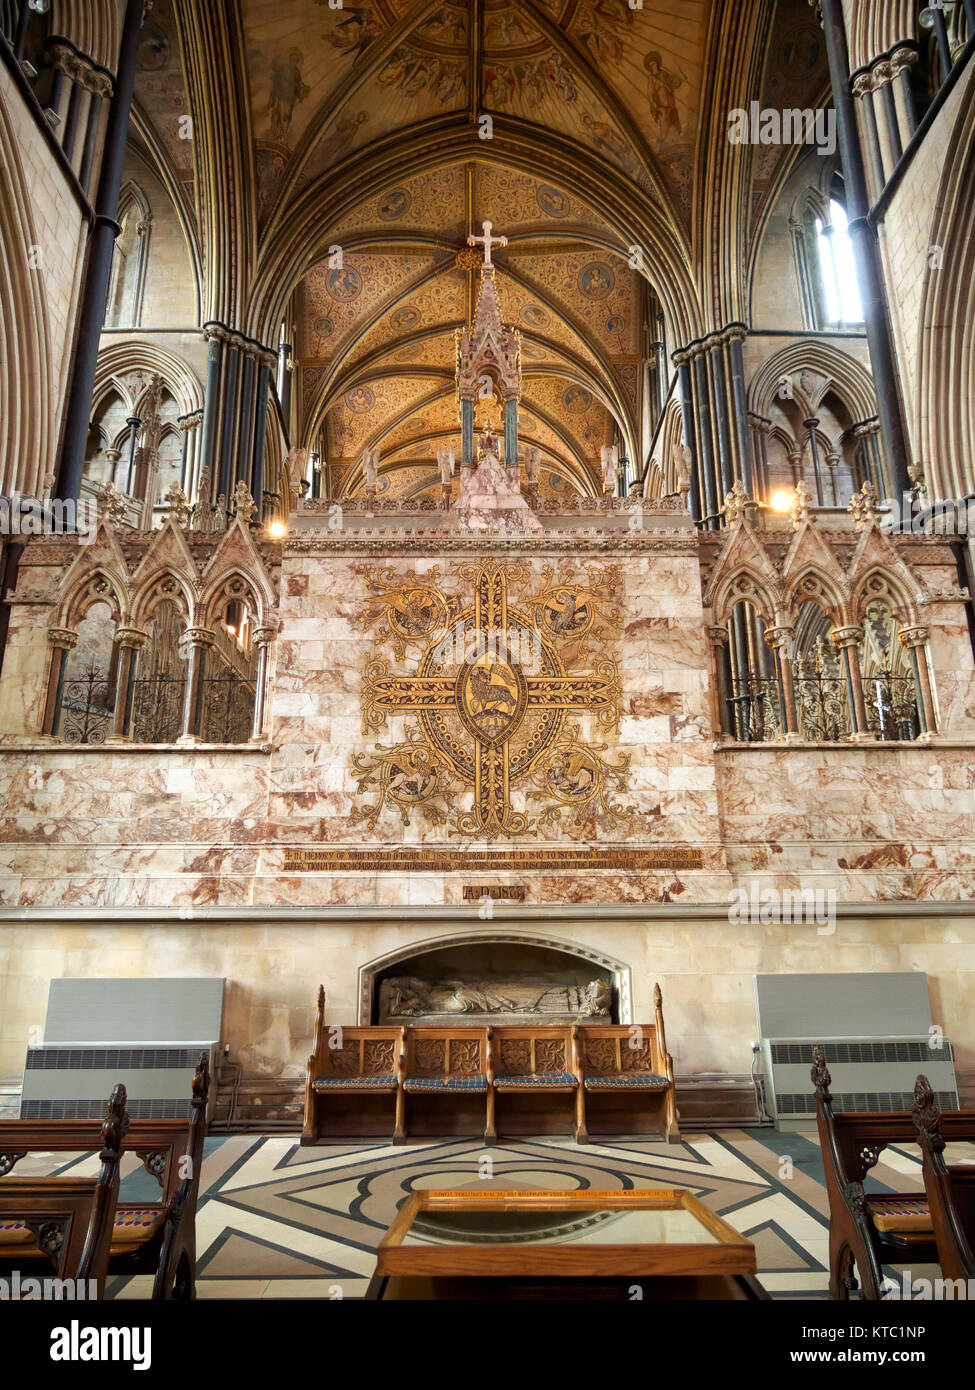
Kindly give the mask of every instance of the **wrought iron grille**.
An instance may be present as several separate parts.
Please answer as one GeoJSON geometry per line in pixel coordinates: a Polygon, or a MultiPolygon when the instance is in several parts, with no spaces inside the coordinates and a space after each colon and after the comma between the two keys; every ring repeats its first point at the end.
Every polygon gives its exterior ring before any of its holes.
{"type": "Polygon", "coordinates": [[[154,743],[172,743],[179,739],[182,729],[182,717],[185,689],[185,678],[158,674],[134,680],[130,731],[133,742],[154,743]]]}
{"type": "Polygon", "coordinates": [[[202,683],[202,709],[200,735],[204,742],[221,743],[246,743],[251,736],[256,696],[255,682],[232,673],[218,677],[205,678],[202,683]]]}
{"type": "Polygon", "coordinates": [[[749,675],[746,679],[738,678],[733,679],[733,694],[728,701],[730,730],[738,742],[768,742],[778,740],[782,731],[778,681],[774,678],[766,678],[749,675]]]}
{"type": "Polygon", "coordinates": [[[104,670],[93,663],[87,671],[64,683],[61,693],[55,733],[67,743],[86,744],[102,744],[113,730],[115,715],[115,684],[104,670]]]}
{"type": "Polygon", "coordinates": [[[916,685],[913,675],[896,676],[880,673],[862,678],[868,726],[881,739],[887,741],[913,741],[920,732],[916,685]]]}
{"type": "Polygon", "coordinates": [[[850,707],[846,683],[836,663],[826,664],[814,657],[798,657],[794,664],[794,686],[798,731],[804,739],[820,742],[837,742],[847,739],[852,733],[850,707]]]}

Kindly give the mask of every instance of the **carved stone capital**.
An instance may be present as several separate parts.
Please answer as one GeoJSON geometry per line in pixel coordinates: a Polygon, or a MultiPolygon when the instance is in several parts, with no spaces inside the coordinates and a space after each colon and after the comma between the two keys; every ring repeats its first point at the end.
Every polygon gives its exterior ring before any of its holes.
{"type": "Polygon", "coordinates": [[[857,626],[844,626],[833,629],[830,635],[830,640],[839,648],[847,648],[857,646],[862,640],[862,629],[857,626]]]}
{"type": "Polygon", "coordinates": [[[928,640],[929,628],[918,625],[904,628],[899,631],[898,635],[900,643],[907,648],[916,648],[921,646],[928,640]]]}
{"type": "Polygon", "coordinates": [[[894,74],[896,75],[917,63],[919,55],[917,49],[910,44],[894,49],[890,55],[890,65],[894,74]]]}
{"type": "Polygon", "coordinates": [[[852,86],[852,92],[855,98],[861,100],[875,89],[875,82],[872,73],[868,72],[861,72],[853,79],[852,86]]]}
{"type": "Polygon", "coordinates": [[[215,636],[213,632],[203,627],[189,627],[183,635],[182,640],[192,646],[207,649],[213,646],[215,642],[215,636]]]}
{"type": "Polygon", "coordinates": [[[716,624],[714,625],[709,625],[706,630],[708,638],[712,645],[720,647],[727,647],[731,638],[728,629],[721,625],[716,624]]]}
{"type": "Polygon", "coordinates": [[[53,647],[68,650],[74,650],[78,641],[78,633],[72,629],[51,627],[47,629],[47,637],[49,644],[53,647]]]}
{"type": "Polygon", "coordinates": [[[148,640],[148,633],[143,630],[133,627],[121,627],[116,628],[116,638],[120,646],[140,650],[148,640]]]}
{"type": "Polygon", "coordinates": [[[259,648],[270,646],[277,634],[277,625],[264,625],[254,629],[252,639],[255,646],[259,648]]]}
{"type": "Polygon", "coordinates": [[[794,640],[795,630],[788,626],[775,626],[764,629],[764,640],[774,650],[784,647],[790,647],[794,640]]]}

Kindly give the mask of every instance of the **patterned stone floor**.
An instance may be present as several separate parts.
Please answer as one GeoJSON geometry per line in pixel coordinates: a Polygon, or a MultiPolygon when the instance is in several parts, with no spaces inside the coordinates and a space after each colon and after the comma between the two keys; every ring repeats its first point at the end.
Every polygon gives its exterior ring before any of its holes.
{"type": "MultiPolygon", "coordinates": [[[[577,1146],[564,1139],[511,1141],[490,1149],[473,1140],[435,1141],[398,1147],[360,1144],[302,1149],[293,1137],[231,1137],[208,1139],[198,1213],[198,1293],[200,1297],[361,1298],[373,1270],[375,1247],[406,1194],[427,1187],[626,1188],[681,1186],[689,1189],[756,1244],[761,1282],[776,1299],[824,1299],[827,1295],[827,1207],[820,1154],[814,1131],[785,1134],[766,1129],[721,1131],[691,1135],[679,1146],[643,1140],[577,1146]]],[[[874,1190],[910,1190],[922,1188],[917,1151],[908,1148],[888,1149],[869,1181],[874,1190]]],[[[144,1277],[111,1280],[108,1297],[147,1298],[152,1282],[144,1277]]],[[[152,1182],[139,1168],[122,1179],[125,1201],[150,1198],[152,1182]]]]}

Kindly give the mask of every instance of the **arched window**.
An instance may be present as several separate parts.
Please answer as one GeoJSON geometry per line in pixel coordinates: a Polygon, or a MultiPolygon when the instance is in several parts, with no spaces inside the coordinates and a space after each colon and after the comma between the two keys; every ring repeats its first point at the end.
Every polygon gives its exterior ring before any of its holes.
{"type": "Polygon", "coordinates": [[[106,321],[108,327],[136,327],[140,325],[145,287],[152,216],[148,201],[141,189],[133,183],[129,183],[122,190],[119,201],[119,223],[121,230],[116,242],[106,321]]]}
{"type": "Polygon", "coordinates": [[[777,740],[784,729],[784,723],[779,682],[776,674],[774,654],[764,639],[764,625],[756,608],[746,600],[735,605],[728,623],[729,638],[725,655],[726,664],[725,685],[727,693],[726,729],[739,742],[767,742],[777,740]]]}
{"type": "Polygon", "coordinates": [[[899,625],[887,604],[875,599],[867,606],[862,627],[863,639],[861,650],[861,679],[868,726],[881,741],[913,741],[921,731],[917,686],[909,652],[898,640],[899,625]]]}
{"type": "Polygon", "coordinates": [[[863,315],[846,212],[841,203],[834,198],[829,202],[829,217],[816,216],[814,224],[816,230],[823,303],[824,327],[851,327],[863,324],[863,315]]]}
{"type": "Polygon", "coordinates": [[[161,595],[151,607],[151,615],[145,625],[147,640],[139,656],[137,677],[133,682],[131,709],[131,738],[137,743],[173,743],[181,736],[188,663],[188,656],[183,643],[187,620],[182,594],[174,580],[164,580],[161,595]]]}
{"type": "Polygon", "coordinates": [[[52,732],[66,743],[85,744],[102,744],[112,733],[114,728],[118,669],[118,651],[115,639],[116,620],[111,603],[99,601],[91,604],[84,617],[77,625],[77,642],[72,650],[67,651],[58,682],[52,732]]]}
{"type": "Polygon", "coordinates": [[[814,742],[837,742],[847,739],[852,731],[851,713],[840,652],[830,638],[834,624],[819,603],[810,600],[801,604],[795,627],[795,653],[793,665],[793,686],[796,705],[797,728],[803,739],[814,742]]]}
{"type": "Polygon", "coordinates": [[[216,608],[216,619],[212,624],[214,643],[207,653],[206,672],[202,685],[200,735],[204,742],[221,743],[246,743],[252,735],[258,682],[262,680],[258,648],[254,641],[256,612],[252,596],[240,576],[232,576],[225,586],[216,608]]]}

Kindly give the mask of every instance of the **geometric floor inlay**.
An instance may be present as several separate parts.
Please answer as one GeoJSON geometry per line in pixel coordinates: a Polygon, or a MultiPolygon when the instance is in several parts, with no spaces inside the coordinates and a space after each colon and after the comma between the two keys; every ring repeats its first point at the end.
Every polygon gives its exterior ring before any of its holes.
{"type": "MultiPolygon", "coordinates": [[[[756,1245],[760,1281],[775,1299],[827,1298],[828,1210],[816,1129],[785,1134],[766,1128],[690,1133],[677,1145],[642,1139],[577,1145],[569,1138],[505,1140],[490,1148],[475,1139],[436,1140],[403,1145],[357,1143],[302,1148],[294,1136],[235,1136],[207,1138],[197,1217],[198,1297],[360,1298],[375,1265],[375,1248],[406,1195],[421,1188],[687,1188],[756,1245]]],[[[866,1186],[877,1191],[923,1191],[918,1151],[910,1145],[886,1149],[866,1186]]],[[[122,1198],[129,1201],[152,1199],[154,1185],[133,1155],[123,1159],[122,1198]]],[[[21,1172],[92,1172],[93,1158],[61,1161],[36,1155],[22,1162],[21,1172]]],[[[152,1291],[150,1277],[110,1279],[105,1295],[110,1298],[144,1298],[152,1291]]]]}

